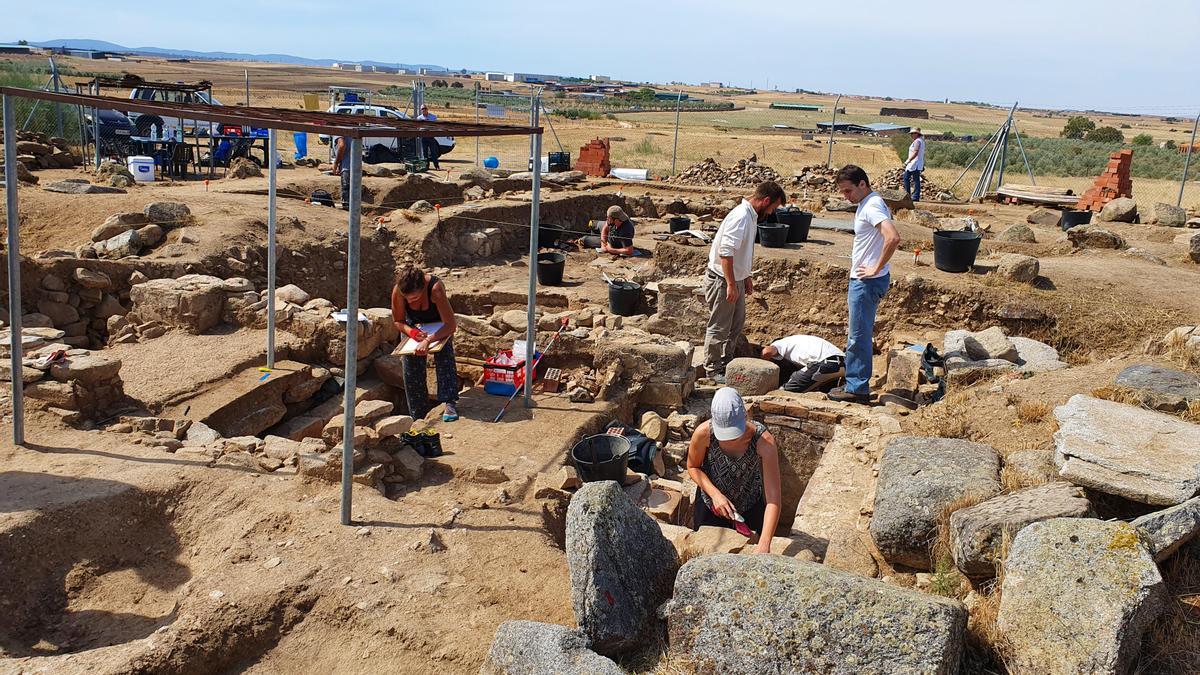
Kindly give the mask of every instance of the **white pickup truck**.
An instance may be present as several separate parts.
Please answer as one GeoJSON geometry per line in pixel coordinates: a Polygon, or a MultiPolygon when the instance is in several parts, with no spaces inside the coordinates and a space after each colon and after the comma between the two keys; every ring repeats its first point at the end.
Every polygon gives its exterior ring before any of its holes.
{"type": "MultiPolygon", "coordinates": [[[[327,111],[340,114],[359,115],[401,119],[410,119],[405,112],[391,106],[369,104],[358,102],[343,102],[330,107],[327,111]]],[[[411,139],[402,139],[386,137],[368,137],[363,139],[364,152],[368,152],[372,146],[382,145],[398,155],[412,154],[412,151],[402,152],[401,141],[408,141],[411,146],[411,139]]],[[[455,146],[455,141],[453,137],[435,137],[442,157],[453,150],[455,146]]],[[[326,144],[330,143],[330,136],[322,133],[318,138],[319,142],[326,144]]]]}

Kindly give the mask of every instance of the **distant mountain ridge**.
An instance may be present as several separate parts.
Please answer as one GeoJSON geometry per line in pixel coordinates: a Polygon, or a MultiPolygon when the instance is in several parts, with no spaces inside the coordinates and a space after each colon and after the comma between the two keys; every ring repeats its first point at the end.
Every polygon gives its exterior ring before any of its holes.
{"type": "Polygon", "coordinates": [[[211,52],[155,47],[128,47],[105,41],[89,39],[56,39],[39,42],[30,42],[32,46],[47,48],[58,47],[149,55],[167,57],[179,57],[212,60],[233,60],[254,61],[311,66],[331,66],[335,63],[348,62],[377,66],[389,66],[410,69],[429,68],[444,69],[443,66],[432,64],[409,64],[368,60],[363,61],[331,59],[314,59],[285,54],[256,54],[233,52],[211,52]]]}

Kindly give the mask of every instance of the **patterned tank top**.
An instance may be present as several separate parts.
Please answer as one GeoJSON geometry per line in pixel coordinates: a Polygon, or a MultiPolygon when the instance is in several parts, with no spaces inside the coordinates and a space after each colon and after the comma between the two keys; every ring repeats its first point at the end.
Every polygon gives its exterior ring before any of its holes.
{"type": "MultiPolygon", "coordinates": [[[[721,450],[718,439],[710,433],[710,444],[701,468],[719,491],[732,503],[739,513],[747,513],[764,498],[762,462],[756,447],[758,441],[766,430],[765,425],[755,421],[755,432],[745,453],[738,457],[727,454],[721,450]]],[[[700,490],[701,497],[711,511],[713,506],[710,496],[700,490]]]]}

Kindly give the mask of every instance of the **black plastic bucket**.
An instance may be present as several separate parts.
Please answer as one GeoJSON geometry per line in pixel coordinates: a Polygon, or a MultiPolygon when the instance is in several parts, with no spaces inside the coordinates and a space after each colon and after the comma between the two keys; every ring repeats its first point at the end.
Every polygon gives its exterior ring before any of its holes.
{"type": "Polygon", "coordinates": [[[938,230],[933,233],[934,255],[934,262],[937,269],[947,272],[956,273],[967,272],[974,264],[978,252],[982,237],[980,233],[964,230],[938,230]]]}
{"type": "Polygon", "coordinates": [[[1061,221],[1061,227],[1063,231],[1068,230],[1073,227],[1090,223],[1092,212],[1088,210],[1066,210],[1062,212],[1061,221]]]}
{"type": "Polygon", "coordinates": [[[560,238],[566,231],[566,227],[561,225],[539,223],[538,230],[538,244],[539,248],[552,247],[556,245],[560,238]]]}
{"type": "Polygon", "coordinates": [[[603,434],[585,437],[572,447],[571,457],[580,478],[584,482],[591,482],[609,480],[622,481],[626,475],[631,446],[630,440],[622,436],[603,434]]]}
{"type": "Polygon", "coordinates": [[[562,283],[566,260],[566,256],[561,253],[539,253],[537,257],[537,278],[539,284],[549,286],[560,286],[562,283]]]}
{"type": "Polygon", "coordinates": [[[775,221],[788,226],[787,243],[801,243],[807,241],[813,213],[794,208],[782,209],[775,210],[775,221]]]}
{"type": "Polygon", "coordinates": [[[766,223],[758,226],[758,231],[761,244],[765,247],[784,247],[788,242],[788,238],[789,226],[785,224],[776,224],[766,223]]]}
{"type": "Polygon", "coordinates": [[[674,217],[671,217],[668,222],[671,233],[679,232],[690,228],[690,218],[683,216],[678,216],[674,217]]]}
{"type": "Polygon", "coordinates": [[[637,283],[625,281],[614,281],[609,284],[609,307],[614,314],[622,316],[632,316],[637,314],[637,309],[641,296],[641,286],[637,283]]]}

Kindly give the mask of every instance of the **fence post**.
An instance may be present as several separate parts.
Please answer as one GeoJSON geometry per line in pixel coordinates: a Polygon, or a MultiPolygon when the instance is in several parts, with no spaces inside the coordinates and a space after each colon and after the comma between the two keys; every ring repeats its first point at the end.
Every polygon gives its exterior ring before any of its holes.
{"type": "MultiPolygon", "coordinates": [[[[481,86],[479,82],[475,82],[475,105],[476,119],[475,121],[477,125],[480,123],[480,114],[479,110],[481,86]]],[[[475,140],[475,149],[476,159],[475,166],[477,167],[481,166],[480,157],[480,136],[476,135],[475,140]]]]}
{"type": "Polygon", "coordinates": [[[249,107],[250,103],[250,80],[247,68],[244,72],[245,103],[245,107],[249,107]]]}
{"type": "Polygon", "coordinates": [[[1189,169],[1191,156],[1196,142],[1197,128],[1200,124],[1200,113],[1198,113],[1194,124],[1190,142],[1187,150],[1180,188],[1176,206],[1181,207],[1189,169]]]}
{"type": "Polygon", "coordinates": [[[683,90],[680,88],[677,98],[675,128],[673,149],[671,175],[675,175],[676,171],[677,150],[678,146],[680,122],[680,113],[683,90]]]}
{"type": "Polygon", "coordinates": [[[831,123],[830,133],[827,162],[827,168],[832,168],[832,155],[834,139],[834,133],[836,125],[836,120],[838,108],[838,103],[840,103],[841,95],[838,95],[833,106],[833,115],[831,123]]]}
{"type": "Polygon", "coordinates": [[[13,439],[14,445],[24,445],[24,432],[22,322],[19,240],[18,187],[16,150],[17,138],[13,109],[13,96],[3,94],[2,111],[4,141],[7,250],[8,294],[10,341],[10,361],[12,389],[13,439]]]}
{"type": "Polygon", "coordinates": [[[359,262],[362,156],[362,138],[354,137],[350,142],[349,216],[347,250],[347,308],[343,411],[341,524],[350,525],[352,521],[352,485],[356,395],[359,286],[359,262]]]}
{"type": "Polygon", "coordinates": [[[99,113],[99,109],[93,106],[93,141],[95,153],[95,169],[98,170],[101,163],[101,141],[100,136],[99,113]]]}

